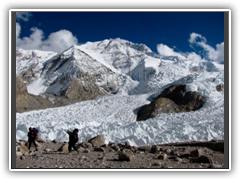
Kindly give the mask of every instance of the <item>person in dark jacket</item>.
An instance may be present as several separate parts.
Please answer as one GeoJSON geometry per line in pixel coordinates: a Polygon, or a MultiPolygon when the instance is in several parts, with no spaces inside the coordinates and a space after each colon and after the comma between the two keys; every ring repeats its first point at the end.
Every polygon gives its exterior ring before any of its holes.
{"type": "Polygon", "coordinates": [[[32,129],[30,126],[28,134],[29,149],[29,153],[31,153],[30,148],[31,150],[31,144],[33,143],[36,149],[37,152],[38,150],[37,145],[35,141],[37,136],[38,130],[35,128],[32,129]]]}
{"type": "Polygon", "coordinates": [[[72,132],[68,130],[67,132],[69,135],[69,143],[68,148],[69,154],[71,152],[71,148],[73,147],[75,151],[76,150],[79,154],[79,152],[75,145],[78,141],[78,129],[74,129],[74,131],[72,132]]]}

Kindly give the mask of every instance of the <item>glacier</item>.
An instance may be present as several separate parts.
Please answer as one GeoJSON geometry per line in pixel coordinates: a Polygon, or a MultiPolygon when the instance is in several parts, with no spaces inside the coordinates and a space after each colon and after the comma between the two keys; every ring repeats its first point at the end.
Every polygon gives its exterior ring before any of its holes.
{"type": "MultiPolygon", "coordinates": [[[[88,42],[82,45],[76,46],[72,46],[66,50],[58,53],[54,52],[47,52],[18,50],[22,53],[26,55],[34,53],[29,59],[23,60],[17,57],[17,75],[23,72],[26,67],[33,66],[34,78],[29,81],[27,88],[29,92],[37,95],[47,91],[57,91],[59,87],[55,85],[54,88],[46,88],[46,84],[44,81],[44,64],[49,63],[56,56],[63,55],[68,58],[73,56],[77,62],[83,55],[75,52],[84,52],[84,55],[90,57],[95,60],[93,64],[87,64],[83,61],[81,65],[82,70],[88,71],[90,67],[107,67],[115,74],[112,76],[113,82],[115,77],[121,76],[125,80],[119,89],[117,94],[105,96],[94,100],[83,101],[63,107],[51,108],[20,113],[16,113],[16,139],[20,139],[27,140],[28,127],[36,127],[39,131],[39,135],[45,140],[51,140],[68,141],[68,137],[67,130],[79,129],[79,142],[87,141],[91,138],[100,134],[104,134],[106,142],[124,143],[125,141],[129,141],[131,145],[138,146],[169,143],[175,142],[206,141],[214,139],[219,140],[224,139],[224,93],[216,90],[217,84],[224,84],[224,65],[204,60],[190,60],[169,56],[160,56],[151,51],[146,45],[133,43],[125,40],[117,39],[112,39],[96,42],[88,42]],[[206,102],[200,110],[184,113],[162,114],[145,121],[136,121],[137,112],[140,107],[144,105],[149,104],[151,100],[162,92],[166,88],[175,84],[186,84],[186,91],[196,91],[201,95],[206,96],[206,102]],[[41,58],[32,58],[41,56],[41,58]]],[[[62,66],[56,76],[52,76],[53,82],[57,77],[57,75],[70,70],[73,76],[76,71],[62,66]]]]}

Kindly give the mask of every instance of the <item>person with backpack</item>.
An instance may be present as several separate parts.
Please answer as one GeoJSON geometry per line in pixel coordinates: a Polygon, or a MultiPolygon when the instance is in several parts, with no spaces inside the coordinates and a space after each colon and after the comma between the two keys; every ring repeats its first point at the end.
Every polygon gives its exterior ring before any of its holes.
{"type": "Polygon", "coordinates": [[[31,150],[31,144],[33,143],[36,148],[36,151],[38,151],[37,145],[35,141],[38,135],[37,136],[38,130],[35,128],[31,128],[30,126],[28,134],[29,149],[29,153],[31,153],[30,148],[31,150]]]}
{"type": "Polygon", "coordinates": [[[69,154],[71,152],[71,148],[73,147],[75,151],[76,150],[79,154],[79,152],[75,145],[78,141],[78,130],[76,127],[76,130],[75,128],[73,132],[72,132],[68,130],[67,132],[69,135],[69,141],[68,148],[69,154]]]}

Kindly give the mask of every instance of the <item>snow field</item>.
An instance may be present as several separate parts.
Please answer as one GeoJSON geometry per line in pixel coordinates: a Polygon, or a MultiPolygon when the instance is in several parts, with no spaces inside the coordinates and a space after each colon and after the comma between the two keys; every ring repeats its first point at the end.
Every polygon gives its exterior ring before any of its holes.
{"type": "Polygon", "coordinates": [[[100,134],[104,134],[107,143],[110,141],[117,143],[123,143],[127,140],[133,145],[138,146],[158,144],[174,142],[199,141],[205,141],[213,139],[224,139],[224,116],[223,101],[216,104],[214,106],[205,104],[203,108],[194,112],[170,114],[162,114],[154,118],[138,122],[136,120],[136,115],[137,109],[145,104],[151,103],[147,99],[150,95],[144,95],[122,96],[118,95],[106,97],[96,100],[86,101],[63,107],[34,111],[23,113],[17,113],[17,125],[16,129],[17,135],[17,139],[22,139],[27,140],[28,127],[35,127],[39,129],[39,135],[46,140],[52,140],[56,138],[60,141],[68,141],[68,134],[65,132],[69,129],[73,131],[74,127],[79,129],[79,142],[87,141],[91,138],[100,134]]]}
{"type": "MultiPolygon", "coordinates": [[[[216,85],[224,83],[224,65],[202,60],[180,60],[175,57],[168,57],[154,58],[134,49],[143,48],[144,51],[151,51],[143,46],[138,45],[124,46],[128,41],[118,39],[117,42],[110,43],[111,41],[107,40],[94,43],[89,42],[83,45],[70,48],[62,52],[65,55],[71,57],[74,51],[76,60],[76,67],[79,66],[84,72],[93,69],[104,66],[109,68],[116,73],[112,78],[108,77],[114,81],[114,77],[120,75],[126,79],[123,85],[119,90],[118,94],[104,97],[94,100],[81,102],[63,107],[20,113],[16,113],[16,138],[27,140],[28,127],[36,127],[39,131],[39,135],[45,140],[51,140],[68,141],[68,137],[67,130],[79,129],[79,142],[87,141],[91,138],[100,134],[104,134],[107,143],[110,141],[117,143],[124,143],[127,139],[131,145],[140,146],[175,142],[198,141],[207,141],[213,139],[224,139],[224,93],[216,91],[216,85]],[[137,122],[136,119],[138,109],[145,104],[149,104],[153,97],[157,96],[166,88],[175,84],[186,84],[186,91],[196,91],[207,98],[203,108],[193,112],[170,114],[162,114],[145,121],[137,122]],[[119,59],[127,54],[130,55],[132,64],[129,71],[125,67],[117,69],[113,66],[114,62],[126,63],[127,59],[119,59]],[[91,56],[87,62],[80,62],[81,57],[87,59],[87,56],[91,56]],[[78,55],[78,50],[84,51],[87,55],[78,55]],[[90,63],[91,58],[97,60],[97,63],[90,63]],[[198,67],[196,71],[190,72],[192,67],[198,67]],[[115,55],[119,56],[115,59],[115,55]]],[[[36,95],[46,91],[44,84],[39,77],[27,87],[28,91],[35,92],[36,95]]],[[[58,71],[72,73],[76,70],[67,67],[68,63],[58,71]]],[[[17,68],[18,73],[28,64],[24,60],[17,68]]],[[[56,84],[56,89],[47,89],[52,92],[59,89],[60,84],[56,84]]],[[[47,52],[44,57],[50,56],[47,52]]],[[[37,66],[42,67],[41,62],[37,66]]],[[[66,84],[60,86],[65,88],[66,84]]],[[[56,77],[52,77],[53,81],[56,77]]]]}

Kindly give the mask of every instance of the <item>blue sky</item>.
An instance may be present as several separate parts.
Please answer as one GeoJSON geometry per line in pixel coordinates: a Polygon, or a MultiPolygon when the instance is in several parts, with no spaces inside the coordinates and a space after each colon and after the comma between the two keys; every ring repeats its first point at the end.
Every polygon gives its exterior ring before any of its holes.
{"type": "Polygon", "coordinates": [[[50,50],[59,51],[64,48],[73,44],[80,44],[89,41],[99,41],[112,38],[121,38],[136,43],[142,43],[147,45],[150,49],[158,54],[165,55],[181,55],[187,58],[191,53],[195,57],[210,60],[222,61],[223,53],[224,41],[224,12],[23,12],[18,12],[16,25],[17,31],[17,48],[30,49],[50,50]]]}

